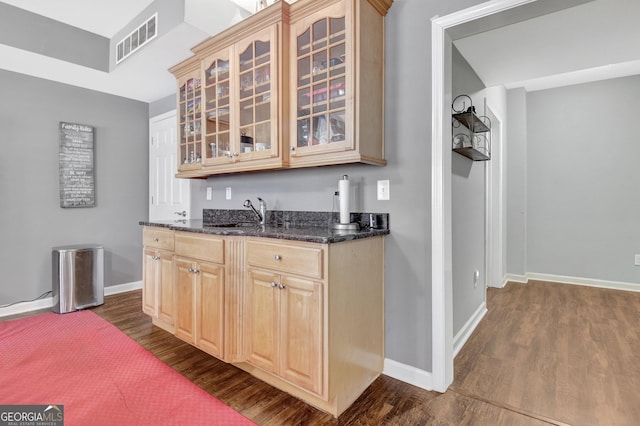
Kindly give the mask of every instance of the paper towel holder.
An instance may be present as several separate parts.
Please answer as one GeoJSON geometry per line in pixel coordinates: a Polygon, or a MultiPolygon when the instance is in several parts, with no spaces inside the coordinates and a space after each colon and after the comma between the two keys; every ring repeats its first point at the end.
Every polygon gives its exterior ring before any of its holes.
{"type": "Polygon", "coordinates": [[[349,200],[349,184],[348,175],[344,175],[338,184],[339,189],[338,193],[341,198],[340,207],[340,222],[332,224],[333,230],[339,232],[354,232],[359,230],[359,226],[358,223],[350,223],[349,200]]]}

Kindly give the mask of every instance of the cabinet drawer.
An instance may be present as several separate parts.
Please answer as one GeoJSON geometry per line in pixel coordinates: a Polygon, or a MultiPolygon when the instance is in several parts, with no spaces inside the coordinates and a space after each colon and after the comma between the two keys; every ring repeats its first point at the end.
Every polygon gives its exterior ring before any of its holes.
{"type": "Polygon", "coordinates": [[[160,228],[145,227],[143,230],[143,245],[147,247],[152,247],[170,251],[174,251],[174,231],[166,229],[160,228]]]}
{"type": "Polygon", "coordinates": [[[186,233],[176,233],[175,240],[175,253],[181,256],[198,259],[221,264],[224,264],[224,240],[220,238],[211,236],[204,236],[196,234],[186,233]]]}
{"type": "Polygon", "coordinates": [[[247,261],[249,265],[266,268],[273,269],[277,271],[293,273],[321,279],[323,275],[323,252],[322,248],[300,246],[253,241],[247,242],[247,261]]]}

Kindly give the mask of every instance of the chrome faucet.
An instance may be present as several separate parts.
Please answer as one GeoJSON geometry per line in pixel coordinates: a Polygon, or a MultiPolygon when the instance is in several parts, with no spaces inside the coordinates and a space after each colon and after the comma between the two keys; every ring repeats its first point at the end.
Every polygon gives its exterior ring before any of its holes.
{"type": "Polygon", "coordinates": [[[258,218],[260,225],[265,225],[266,221],[266,213],[267,205],[265,201],[258,196],[258,200],[260,204],[259,207],[260,211],[256,210],[251,201],[248,199],[244,201],[244,207],[249,208],[255,213],[258,218]]]}

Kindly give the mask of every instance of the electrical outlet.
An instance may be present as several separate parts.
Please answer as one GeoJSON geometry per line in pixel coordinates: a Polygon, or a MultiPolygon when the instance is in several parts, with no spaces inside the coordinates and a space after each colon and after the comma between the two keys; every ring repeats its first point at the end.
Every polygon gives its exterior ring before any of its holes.
{"type": "Polygon", "coordinates": [[[636,254],[635,257],[635,264],[636,266],[640,266],[640,254],[636,254]]]}
{"type": "Polygon", "coordinates": [[[232,191],[231,187],[226,187],[226,200],[231,200],[232,198],[232,191]]]}
{"type": "Polygon", "coordinates": [[[206,200],[211,201],[213,197],[212,187],[207,187],[206,192],[206,200]]]}
{"type": "Polygon", "coordinates": [[[390,192],[389,194],[390,189],[389,180],[378,180],[377,183],[377,200],[389,200],[390,198],[390,192]]]}

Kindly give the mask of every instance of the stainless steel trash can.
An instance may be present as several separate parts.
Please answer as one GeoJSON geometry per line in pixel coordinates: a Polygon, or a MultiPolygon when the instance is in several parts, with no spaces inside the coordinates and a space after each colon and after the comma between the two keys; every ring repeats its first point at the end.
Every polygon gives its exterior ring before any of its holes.
{"type": "Polygon", "coordinates": [[[92,245],[73,245],[56,247],[52,248],[52,276],[53,280],[52,295],[54,303],[52,310],[58,313],[67,313],[93,306],[104,304],[104,246],[91,244],[92,245]]]}

